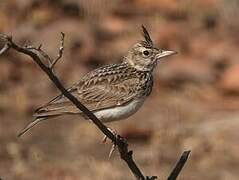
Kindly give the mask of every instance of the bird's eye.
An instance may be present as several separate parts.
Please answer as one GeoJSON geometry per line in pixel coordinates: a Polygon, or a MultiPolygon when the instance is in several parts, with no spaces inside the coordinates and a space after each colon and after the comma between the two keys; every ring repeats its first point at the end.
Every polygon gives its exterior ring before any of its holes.
{"type": "Polygon", "coordinates": [[[144,50],[143,53],[144,54],[142,55],[149,56],[150,52],[148,50],[144,50]]]}

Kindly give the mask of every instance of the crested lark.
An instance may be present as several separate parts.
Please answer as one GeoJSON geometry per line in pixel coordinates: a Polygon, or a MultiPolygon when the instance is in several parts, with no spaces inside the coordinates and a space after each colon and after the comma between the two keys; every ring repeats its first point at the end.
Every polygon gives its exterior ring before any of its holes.
{"type": "MultiPolygon", "coordinates": [[[[151,39],[149,34],[144,26],[142,26],[144,40],[137,43],[129,50],[127,55],[123,59],[122,63],[103,66],[88,73],[68,90],[73,95],[99,118],[103,122],[108,122],[123,119],[128,117],[135,113],[142,105],[147,97],[151,92],[153,84],[153,77],[152,73],[157,63],[161,58],[175,54],[175,51],[164,50],[154,47],[153,41],[151,39]]],[[[37,118],[29,124],[19,133],[19,137],[38,123],[44,120],[66,114],[73,114],[85,117],[83,113],[63,95],[59,95],[45,105],[38,109],[36,111],[34,115],[37,118]]]]}

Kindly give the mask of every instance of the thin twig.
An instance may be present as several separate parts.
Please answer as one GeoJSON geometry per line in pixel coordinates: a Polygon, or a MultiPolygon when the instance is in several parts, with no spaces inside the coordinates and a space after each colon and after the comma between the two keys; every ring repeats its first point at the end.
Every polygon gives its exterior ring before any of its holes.
{"type": "Polygon", "coordinates": [[[42,45],[41,43],[38,47],[30,46],[26,46],[25,48],[29,50],[34,50],[38,52],[38,54],[39,52],[41,56],[45,58],[43,59],[46,59],[48,61],[49,67],[52,63],[52,60],[48,54],[42,49],[42,45]]]}
{"type": "Polygon", "coordinates": [[[128,145],[123,138],[114,135],[96,116],[81,103],[78,101],[79,100],[66,90],[58,78],[53,72],[51,68],[47,66],[42,62],[40,57],[30,49],[19,46],[13,42],[11,38],[7,38],[7,39],[9,43],[9,47],[19,52],[27,55],[31,57],[35,63],[37,63],[40,68],[47,74],[50,79],[61,92],[65,97],[66,97],[79,109],[90,119],[91,119],[96,126],[110,139],[116,144],[119,150],[120,154],[122,158],[127,164],[131,171],[134,175],[136,179],[145,180],[145,177],[137,166],[132,157],[132,151],[128,151],[128,145]]]}
{"type": "MultiPolygon", "coordinates": [[[[62,33],[61,45],[58,56],[55,61],[51,61],[51,59],[41,48],[41,44],[38,48],[30,47],[22,47],[13,42],[11,37],[7,36],[4,36],[6,41],[4,48],[0,52],[5,52],[8,48],[12,48],[18,52],[25,54],[31,57],[34,62],[37,63],[40,68],[47,74],[49,78],[61,92],[66,98],[67,98],[91,120],[117,147],[119,151],[121,159],[125,161],[136,179],[143,180],[154,180],[158,178],[155,176],[147,176],[145,177],[134,161],[133,158],[133,151],[128,150],[128,145],[125,139],[118,135],[116,136],[89,110],[75,97],[64,87],[56,75],[54,74],[52,69],[62,56],[63,54],[64,37],[64,33],[62,33]],[[39,56],[38,57],[38,53],[42,56],[50,62],[48,66],[44,64],[39,56]],[[33,50],[38,52],[36,54],[33,50]],[[6,44],[9,46],[6,48],[6,44]]],[[[181,171],[189,155],[190,151],[185,151],[178,162],[168,178],[168,180],[175,180],[181,171]]]]}
{"type": "Polygon", "coordinates": [[[181,171],[187,160],[191,151],[190,150],[188,151],[184,151],[181,156],[177,163],[176,164],[174,168],[167,179],[168,180],[176,180],[176,179],[181,171]]]}
{"type": "Polygon", "coordinates": [[[147,176],[146,179],[147,180],[153,180],[157,179],[157,176],[153,176],[151,177],[147,176]]]}
{"type": "Polygon", "coordinates": [[[61,46],[60,44],[58,55],[56,59],[51,63],[49,67],[52,69],[53,69],[56,64],[61,58],[63,56],[64,46],[64,39],[65,35],[62,31],[61,34],[61,42],[60,40],[61,44],[61,46]]]}

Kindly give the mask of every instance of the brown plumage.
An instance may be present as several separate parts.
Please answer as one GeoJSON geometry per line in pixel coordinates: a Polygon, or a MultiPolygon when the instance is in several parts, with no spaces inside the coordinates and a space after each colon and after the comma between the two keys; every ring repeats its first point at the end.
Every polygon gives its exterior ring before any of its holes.
{"type": "MultiPolygon", "coordinates": [[[[153,84],[153,79],[152,72],[157,63],[160,58],[174,54],[174,51],[167,51],[158,49],[153,46],[153,42],[150,37],[149,34],[144,26],[142,25],[144,41],[135,44],[124,58],[122,63],[109,65],[96,69],[88,73],[68,90],[73,95],[90,110],[101,120],[104,122],[117,120],[126,118],[136,112],[140,108],[143,103],[145,98],[150,94],[153,84]]],[[[44,120],[66,114],[75,114],[84,116],[81,111],[72,104],[67,98],[62,95],[59,95],[49,102],[35,111],[34,115],[36,119],[20,132],[19,137],[38,123],[44,120]]]]}
{"type": "MultiPolygon", "coordinates": [[[[146,81],[149,81],[149,84],[152,83],[151,73],[148,72],[138,71],[134,68],[130,67],[126,62],[121,64],[117,64],[105,66],[95,70],[87,74],[76,84],[72,86],[69,90],[76,98],[90,110],[93,112],[97,110],[98,111],[102,109],[110,108],[123,105],[129,102],[135,98],[142,96],[149,93],[145,91],[147,85],[146,81]]],[[[80,110],[73,105],[68,99],[62,95],[59,95],[48,103],[37,110],[35,112],[34,116],[39,118],[40,117],[52,116],[67,113],[80,113],[80,110]]]]}

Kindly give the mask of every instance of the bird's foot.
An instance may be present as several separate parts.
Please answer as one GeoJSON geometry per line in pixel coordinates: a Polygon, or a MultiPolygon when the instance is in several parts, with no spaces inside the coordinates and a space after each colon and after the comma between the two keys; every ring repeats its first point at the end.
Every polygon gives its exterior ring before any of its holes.
{"type": "MultiPolygon", "coordinates": [[[[116,145],[112,142],[112,144],[109,154],[109,159],[111,157],[115,149],[116,145]]],[[[117,134],[116,130],[112,129],[108,127],[107,128],[108,130],[112,132],[114,136],[117,136],[117,134]]],[[[105,135],[102,141],[104,143],[106,143],[108,138],[107,137],[106,135],[105,135]]]]}
{"type": "MultiPolygon", "coordinates": [[[[106,128],[115,136],[117,136],[117,131],[108,127],[106,128]]],[[[106,143],[108,138],[105,134],[104,136],[102,142],[105,143],[106,143]]]]}

